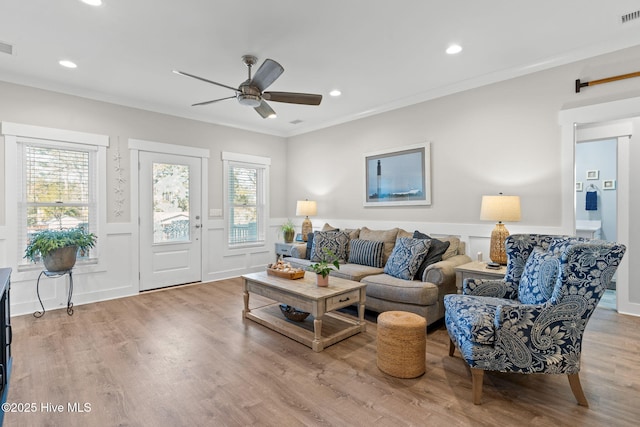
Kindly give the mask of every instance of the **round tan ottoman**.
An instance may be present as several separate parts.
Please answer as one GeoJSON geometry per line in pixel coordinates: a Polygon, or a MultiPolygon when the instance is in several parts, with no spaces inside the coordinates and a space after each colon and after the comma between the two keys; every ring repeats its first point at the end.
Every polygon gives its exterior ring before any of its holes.
{"type": "Polygon", "coordinates": [[[377,319],[377,366],[382,372],[398,378],[414,378],[424,374],[426,369],[426,319],[416,314],[402,311],[389,311],[379,315],[377,319]]]}

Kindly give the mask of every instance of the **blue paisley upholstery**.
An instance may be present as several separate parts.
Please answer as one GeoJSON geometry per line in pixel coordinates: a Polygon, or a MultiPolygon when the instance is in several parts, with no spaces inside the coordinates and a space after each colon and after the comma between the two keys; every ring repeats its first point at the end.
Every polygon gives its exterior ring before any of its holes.
{"type": "Polygon", "coordinates": [[[463,295],[445,295],[444,300],[446,325],[451,341],[450,356],[456,346],[473,372],[473,402],[479,405],[482,387],[482,372],[489,371],[524,373],[568,374],[572,390],[580,405],[588,405],[579,383],[580,357],[583,332],[592,313],[604,293],[624,255],[626,247],[616,243],[559,236],[521,234],[509,236],[506,241],[508,262],[505,278],[501,280],[467,279],[463,285],[463,295]]]}
{"type": "Polygon", "coordinates": [[[384,273],[394,277],[406,280],[412,280],[427,255],[431,242],[430,240],[398,237],[392,252],[384,267],[384,273]]]}

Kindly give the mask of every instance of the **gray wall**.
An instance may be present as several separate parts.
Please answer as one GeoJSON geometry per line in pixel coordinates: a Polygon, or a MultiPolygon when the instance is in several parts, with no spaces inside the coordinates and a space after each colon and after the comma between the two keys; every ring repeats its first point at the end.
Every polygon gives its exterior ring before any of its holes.
{"type": "Polygon", "coordinates": [[[574,90],[574,79],[600,78],[631,71],[639,66],[640,46],[630,49],[467,91],[295,137],[288,139],[289,174],[298,178],[288,180],[288,210],[293,210],[296,199],[305,197],[318,199],[319,216],[329,218],[344,218],[366,220],[398,220],[466,223],[478,223],[481,195],[501,192],[521,196],[523,225],[559,226],[561,221],[560,148],[561,137],[557,114],[563,109],[640,95],[639,78],[584,89],[577,95],[574,90]],[[366,208],[362,206],[364,186],[364,153],[418,143],[430,140],[432,155],[432,206],[425,207],[366,208]]]}
{"type": "MultiPolygon", "coordinates": [[[[109,173],[108,188],[113,189],[115,185],[113,155],[118,145],[123,158],[121,163],[125,170],[124,177],[127,183],[131,182],[129,174],[132,169],[128,163],[129,159],[127,143],[129,138],[210,149],[209,165],[210,180],[208,201],[204,201],[206,213],[213,208],[222,209],[222,172],[221,151],[227,151],[269,157],[273,160],[270,177],[271,187],[271,216],[285,217],[285,198],[282,192],[272,190],[284,187],[286,180],[286,144],[284,138],[240,130],[108,103],[7,83],[0,81],[0,121],[4,121],[100,134],[110,136],[107,169],[109,173]]],[[[130,222],[129,189],[127,184],[125,198],[124,215],[115,218],[112,208],[108,210],[107,222],[130,222]]],[[[4,213],[4,186],[2,186],[0,196],[0,225],[5,224],[4,213]]],[[[114,191],[109,191],[108,203],[113,204],[114,191]]]]}

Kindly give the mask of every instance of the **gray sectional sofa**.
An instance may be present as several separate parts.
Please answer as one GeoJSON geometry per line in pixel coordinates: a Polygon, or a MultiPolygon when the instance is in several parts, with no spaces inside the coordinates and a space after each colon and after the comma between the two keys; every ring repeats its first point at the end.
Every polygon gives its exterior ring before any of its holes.
{"type": "Polygon", "coordinates": [[[297,245],[285,260],[295,267],[311,270],[310,265],[318,261],[322,256],[324,248],[328,248],[340,258],[340,269],[332,271],[330,275],[367,283],[366,294],[366,308],[379,313],[394,310],[408,311],[423,316],[429,325],[444,317],[443,299],[445,294],[456,293],[455,276],[455,267],[472,261],[465,253],[465,244],[456,236],[437,237],[429,236],[418,231],[410,232],[397,228],[386,230],[372,230],[365,228],[339,230],[326,224],[321,231],[309,235],[309,246],[297,245]]]}

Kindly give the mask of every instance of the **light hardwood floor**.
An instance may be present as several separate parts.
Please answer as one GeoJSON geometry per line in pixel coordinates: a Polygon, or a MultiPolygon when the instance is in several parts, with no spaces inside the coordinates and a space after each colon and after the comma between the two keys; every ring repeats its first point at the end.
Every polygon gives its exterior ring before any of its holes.
{"type": "MultiPolygon", "coordinates": [[[[71,318],[62,310],[49,311],[39,320],[29,315],[12,318],[14,367],[7,401],[15,403],[36,403],[36,413],[5,413],[5,426],[171,426],[314,425],[395,426],[414,425],[445,426],[492,425],[581,426],[636,426],[640,417],[640,318],[620,315],[612,310],[598,308],[587,327],[583,350],[581,380],[591,408],[577,406],[565,376],[485,374],[483,404],[477,407],[471,403],[471,373],[457,353],[449,358],[447,330],[442,325],[429,329],[427,340],[427,373],[416,379],[395,379],[380,372],[376,366],[376,323],[368,322],[367,331],[332,346],[319,353],[258,324],[241,318],[243,302],[240,278],[164,290],[116,300],[79,306],[71,318]],[[69,404],[82,408],[88,402],[91,411],[69,412],[69,404]],[[62,412],[56,412],[47,404],[64,406],[62,412]]],[[[268,301],[252,295],[251,307],[268,301]]]]}

